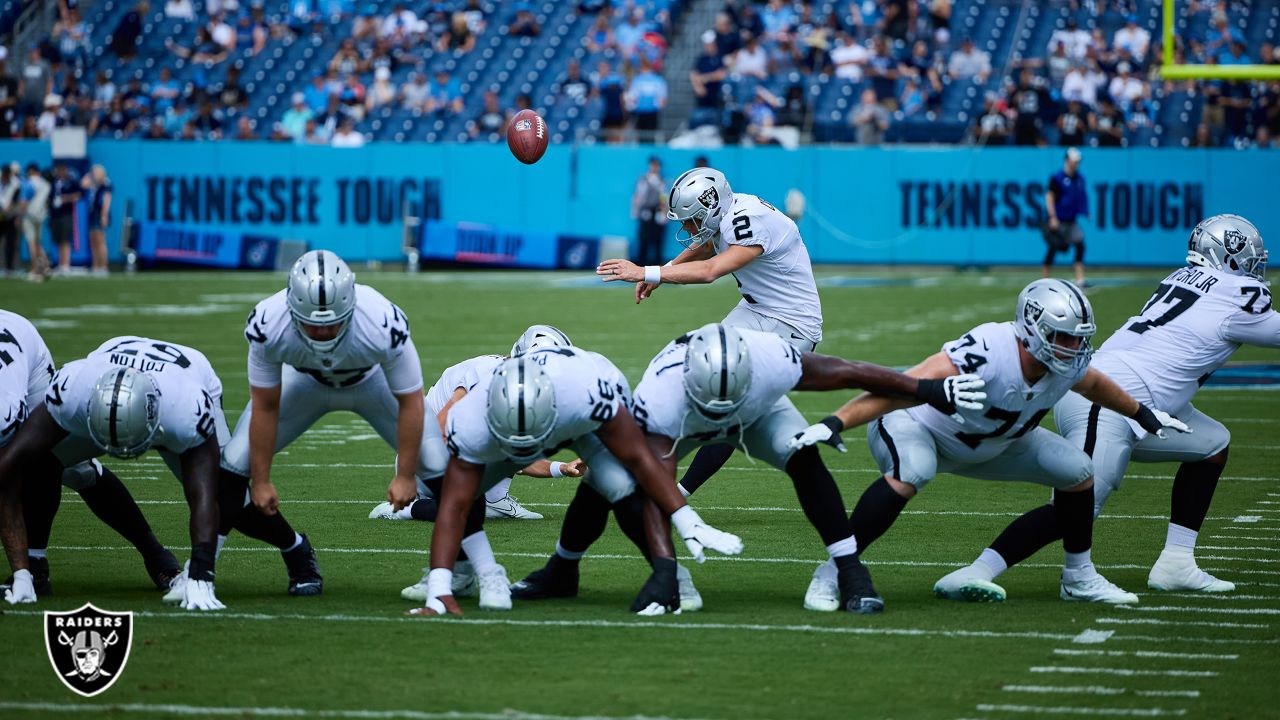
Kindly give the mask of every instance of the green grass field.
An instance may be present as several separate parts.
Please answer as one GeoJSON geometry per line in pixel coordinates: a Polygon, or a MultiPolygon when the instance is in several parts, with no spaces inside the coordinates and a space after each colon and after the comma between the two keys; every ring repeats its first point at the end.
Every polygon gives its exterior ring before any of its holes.
{"type": "MultiPolygon", "coordinates": [[[[135,553],[66,491],[50,549],[55,596],[0,617],[0,712],[6,717],[193,717],[473,718],[661,716],[679,718],[1000,718],[1033,716],[1278,717],[1280,657],[1280,472],[1276,393],[1206,388],[1196,406],[1225,422],[1234,434],[1232,458],[1201,536],[1201,566],[1240,584],[1234,596],[1210,598],[1148,594],[1144,579],[1164,540],[1172,465],[1137,465],[1095,528],[1094,558],[1111,580],[1143,596],[1133,610],[1064,603],[1058,599],[1059,549],[1048,550],[1002,577],[1011,598],[1003,605],[962,605],[932,598],[932,582],[973,558],[1014,515],[1046,500],[1044,488],[941,476],[866,555],[888,609],[878,618],[807,612],[800,606],[812,569],[825,554],[783,475],[739,456],[692,499],[708,522],[742,536],[747,550],[737,559],[714,558],[692,570],[707,605],[699,614],[641,620],[626,611],[648,570],[614,526],[583,564],[582,593],[576,600],[518,604],[510,613],[483,613],[468,599],[465,619],[408,619],[398,590],[418,579],[432,526],[365,519],[391,477],[392,451],[353,415],[332,415],[279,457],[275,477],[286,516],[316,544],[327,585],[321,598],[290,598],[278,553],[235,535],[219,560],[218,591],[227,611],[197,615],[162,606],[135,553]],[[40,610],[72,610],[85,602],[136,613],[132,656],[122,678],[105,694],[87,701],[64,689],[46,660],[40,610]],[[1111,632],[1104,642],[1081,643],[1085,631],[1111,632]]],[[[555,323],[580,345],[606,354],[635,382],[651,356],[676,334],[722,317],[737,300],[731,281],[703,288],[663,288],[638,308],[627,288],[599,286],[591,276],[563,273],[357,273],[406,310],[429,383],[448,364],[482,353],[503,352],[531,322],[555,323]]],[[[138,334],[185,343],[205,351],[221,376],[232,423],[247,399],[243,321],[252,304],[284,284],[278,275],[168,273],[0,285],[0,305],[34,319],[60,362],[82,356],[111,335],[138,334]]],[[[826,318],[823,352],[898,366],[908,366],[980,322],[1008,319],[1027,273],[972,274],[829,269],[819,273],[826,318]]],[[[553,547],[574,481],[520,479],[511,492],[547,517],[546,521],[489,523],[492,544],[513,580],[540,566],[553,547]]],[[[161,537],[182,558],[188,553],[187,513],[178,484],[153,455],[110,464],[127,482],[161,537]]],[[[1091,297],[1105,335],[1142,306],[1158,273],[1099,274],[1091,297]]],[[[824,451],[849,507],[876,475],[862,432],[852,431],[847,456],[824,451]]],[[[843,401],[845,395],[796,394],[798,407],[815,421],[843,401]]],[[[1277,360],[1275,353],[1245,348],[1236,361],[1277,360]]]]}

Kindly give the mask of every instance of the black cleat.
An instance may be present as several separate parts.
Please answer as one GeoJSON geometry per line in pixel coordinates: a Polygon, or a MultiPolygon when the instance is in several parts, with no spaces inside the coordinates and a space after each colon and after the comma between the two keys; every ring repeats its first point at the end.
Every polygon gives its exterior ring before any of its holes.
{"type": "Polygon", "coordinates": [[[669,558],[657,558],[654,562],[653,572],[631,605],[631,612],[647,615],[655,615],[667,613],[680,614],[680,596],[676,570],[676,562],[669,558]]]}
{"type": "Polygon", "coordinates": [[[869,572],[856,555],[850,555],[835,558],[838,574],[837,580],[841,595],[841,607],[844,611],[860,614],[878,614],[884,611],[884,602],[875,589],[869,572]]]}
{"type": "Polygon", "coordinates": [[[554,554],[544,567],[535,571],[511,586],[512,599],[533,600],[555,598],[571,598],[577,596],[579,583],[579,562],[564,559],[554,554]]]}
{"type": "Polygon", "coordinates": [[[144,565],[149,576],[158,589],[167,592],[174,578],[181,574],[183,568],[172,552],[166,548],[150,557],[144,559],[144,565]]]}
{"type": "Polygon", "coordinates": [[[302,535],[302,542],[298,547],[286,552],[282,552],[282,557],[288,570],[289,578],[288,593],[293,596],[313,596],[320,595],[323,590],[323,579],[320,573],[315,552],[306,535],[302,535]]]}

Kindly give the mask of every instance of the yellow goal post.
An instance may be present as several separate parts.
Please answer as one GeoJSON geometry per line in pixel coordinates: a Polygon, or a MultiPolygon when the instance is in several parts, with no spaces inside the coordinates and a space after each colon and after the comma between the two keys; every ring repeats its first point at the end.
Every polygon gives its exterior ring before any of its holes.
{"type": "Polygon", "coordinates": [[[1163,0],[1163,37],[1164,61],[1159,69],[1162,79],[1171,80],[1280,80],[1280,65],[1245,64],[1237,65],[1174,64],[1176,0],[1163,0]]]}

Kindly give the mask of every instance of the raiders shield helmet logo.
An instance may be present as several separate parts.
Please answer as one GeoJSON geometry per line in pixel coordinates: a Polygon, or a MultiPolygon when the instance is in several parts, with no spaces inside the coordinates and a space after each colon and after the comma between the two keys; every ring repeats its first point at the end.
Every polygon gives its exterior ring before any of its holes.
{"type": "Polygon", "coordinates": [[[719,204],[719,199],[718,192],[715,187],[710,187],[701,194],[698,199],[703,206],[708,209],[709,209],[719,204]]]}
{"type": "Polygon", "coordinates": [[[78,609],[70,612],[45,612],[44,630],[47,652],[55,672],[59,678],[69,689],[85,697],[92,697],[105,691],[119,678],[127,662],[131,647],[133,620],[133,612],[107,612],[87,603],[78,609]]]}
{"type": "Polygon", "coordinates": [[[1246,248],[1247,238],[1245,234],[1233,229],[1228,229],[1223,232],[1223,238],[1224,244],[1228,252],[1233,255],[1237,254],[1246,248]]]}

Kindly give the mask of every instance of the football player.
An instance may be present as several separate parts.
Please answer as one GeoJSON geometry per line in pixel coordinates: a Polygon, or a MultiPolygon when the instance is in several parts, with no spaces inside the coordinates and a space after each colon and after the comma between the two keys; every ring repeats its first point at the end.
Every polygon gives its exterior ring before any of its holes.
{"type": "Polygon", "coordinates": [[[460,546],[464,547],[479,573],[481,565],[493,563],[492,555],[483,558],[464,538],[464,521],[477,495],[510,473],[570,445],[592,468],[583,480],[611,502],[620,525],[651,562],[654,572],[631,609],[653,614],[679,609],[674,559],[667,514],[694,556],[702,561],[704,547],[729,555],[741,552],[741,540],[705,524],[666,477],[628,408],[629,384],[616,367],[603,356],[573,347],[541,348],[505,361],[449,411],[446,436],[450,454],[431,544],[431,562],[425,606],[409,612],[419,615],[462,614],[450,590],[453,563],[460,546]],[[662,602],[654,608],[646,598],[657,595],[662,602]]]}
{"type": "MultiPolygon", "coordinates": [[[[1128,462],[1180,462],[1172,487],[1170,519],[1164,546],[1148,576],[1148,586],[1156,590],[1218,593],[1234,591],[1234,584],[1201,571],[1194,558],[1195,542],[1228,457],[1229,430],[1190,404],[1197,388],[1243,344],[1280,348],[1280,314],[1274,311],[1265,276],[1267,253],[1257,227],[1238,215],[1217,215],[1201,221],[1191,233],[1186,266],[1165,277],[1141,312],[1124,323],[1096,352],[1091,363],[1136,398],[1170,410],[1195,432],[1160,440],[1129,419],[1076,393],[1067,393],[1053,410],[1059,432],[1094,461],[1094,517],[1123,479],[1128,462]]],[[[1051,506],[1041,506],[1012,522],[972,565],[945,576],[934,588],[939,596],[960,599],[982,596],[981,586],[1063,535],[1051,506]]],[[[998,585],[984,593],[997,600],[1005,597],[998,585]]]]}
{"type": "Polygon", "coordinates": [[[315,250],[301,256],[291,270],[286,288],[258,303],[247,319],[249,401],[222,456],[223,467],[233,474],[241,490],[249,487],[249,499],[273,523],[257,536],[280,549],[289,573],[288,593],[297,596],[320,595],[324,584],[309,539],[293,530],[278,513],[279,496],[271,480],[272,458],[326,414],[346,410],[361,416],[397,453],[394,476],[386,495],[397,510],[419,495],[419,482],[442,475],[445,461],[444,445],[435,423],[424,424],[421,365],[403,312],[373,288],[358,284],[345,262],[328,250],[315,250]]]}
{"type": "MultiPolygon", "coordinates": [[[[1014,322],[981,324],[908,372],[923,378],[943,378],[961,373],[975,373],[985,380],[986,410],[958,409],[958,419],[930,407],[900,409],[902,402],[868,395],[859,396],[795,439],[797,446],[830,439],[845,428],[878,418],[868,429],[868,443],[882,475],[862,494],[850,517],[860,553],[864,551],[891,526],[907,502],[940,471],[988,480],[1025,480],[1054,487],[1052,511],[1062,532],[1065,560],[1060,589],[1062,599],[1122,604],[1137,603],[1137,597],[1105,580],[1091,563],[1093,465],[1088,455],[1063,437],[1038,426],[1042,418],[1070,389],[1136,423],[1147,432],[1165,437],[1164,427],[1186,432],[1189,428],[1178,420],[1133,398],[1103,372],[1089,365],[1096,326],[1090,304],[1078,287],[1065,281],[1044,279],[1029,284],[1018,297],[1014,322]]],[[[808,598],[834,594],[835,569],[829,562],[815,571],[808,598]]]]}
{"type": "MultiPolygon", "coordinates": [[[[788,444],[807,424],[786,393],[793,390],[814,391],[861,388],[914,402],[926,402],[949,414],[958,407],[981,408],[983,382],[974,376],[956,376],[940,380],[920,380],[874,365],[799,350],[775,334],[720,324],[710,324],[672,341],[651,361],[632,398],[632,412],[655,455],[659,456],[667,483],[674,483],[677,461],[691,450],[713,443],[733,442],[749,454],[788,474],[801,504],[838,568],[840,591],[850,612],[875,613],[879,602],[868,574],[856,556],[857,548],[836,482],[813,447],[795,449],[788,444]]],[[[603,531],[605,507],[597,494],[581,488],[568,509],[557,549],[545,566],[513,586],[513,596],[523,599],[575,596],[578,589],[578,561],[603,531]]],[[[681,608],[689,612],[700,608],[701,600],[686,569],[678,568],[681,608]]]]}
{"type": "Polygon", "coordinates": [[[27,556],[28,542],[20,497],[24,476],[51,450],[63,467],[71,467],[105,454],[123,458],[137,457],[153,446],[182,483],[191,514],[190,531],[192,550],[184,583],[175,582],[183,609],[216,610],[225,608],[215,595],[214,572],[219,513],[217,503],[219,446],[229,435],[221,406],[222,385],[205,356],[191,347],[133,336],[111,338],[85,358],[64,365],[52,378],[43,403],[32,411],[0,454],[0,523],[5,548],[15,576],[9,595],[28,602],[32,598],[27,556]]]}
{"type": "MultiPolygon", "coordinates": [[[[667,218],[679,224],[677,240],[687,248],[665,266],[640,267],[624,259],[610,259],[599,264],[596,272],[605,281],[626,281],[636,283],[636,303],[646,300],[661,283],[706,284],[730,274],[738,284],[742,300],[721,322],[726,325],[774,333],[801,351],[813,351],[822,338],[822,311],[809,255],[795,221],[758,196],[733,191],[723,173],[705,166],[687,171],[673,183],[667,199],[667,218]]],[[[687,496],[699,488],[728,461],[734,446],[723,443],[701,447],[680,482],[680,490],[687,496]]]]}
{"type": "MultiPolygon", "coordinates": [[[[142,555],[147,573],[159,589],[166,589],[180,570],[174,555],[158,541],[131,495],[117,476],[95,460],[64,469],[53,454],[47,455],[25,472],[21,498],[28,540],[28,563],[36,595],[49,595],[51,590],[47,552],[48,540],[61,499],[61,485],[75,489],[93,513],[127,539],[142,555]]],[[[35,327],[20,315],[0,309],[0,423],[0,447],[5,446],[32,409],[42,405],[55,367],[52,355],[35,327]]],[[[14,581],[11,577],[3,586],[7,590],[14,581]]]]}

